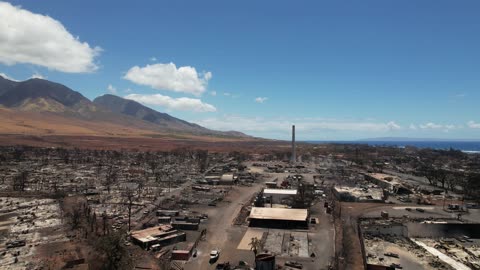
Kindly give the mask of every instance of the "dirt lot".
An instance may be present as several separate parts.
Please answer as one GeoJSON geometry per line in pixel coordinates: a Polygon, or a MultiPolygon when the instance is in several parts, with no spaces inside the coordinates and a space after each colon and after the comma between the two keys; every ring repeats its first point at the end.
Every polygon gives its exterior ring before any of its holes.
{"type": "Polygon", "coordinates": [[[170,137],[161,137],[157,138],[136,136],[128,137],[114,136],[110,137],[104,136],[98,136],[52,135],[51,136],[45,135],[27,135],[16,135],[0,134],[0,145],[25,145],[41,147],[57,147],[90,149],[105,150],[112,150],[125,149],[145,151],[166,151],[184,147],[189,147],[199,149],[207,149],[211,151],[215,151],[226,152],[230,151],[257,152],[265,152],[269,151],[273,148],[284,149],[288,144],[281,141],[276,141],[252,139],[248,140],[243,139],[235,140],[220,140],[217,138],[206,138],[177,139],[170,137]]]}
{"type": "MultiPolygon", "coordinates": [[[[185,269],[215,269],[215,263],[209,264],[209,252],[213,249],[221,249],[221,254],[218,262],[227,261],[235,265],[240,261],[245,261],[250,265],[254,265],[254,255],[248,244],[252,235],[256,235],[265,240],[264,251],[277,253],[277,264],[282,265],[288,260],[295,260],[303,264],[304,269],[326,269],[333,255],[334,230],[332,217],[326,214],[323,205],[323,201],[318,201],[311,209],[311,216],[318,219],[318,224],[312,225],[309,230],[273,230],[265,228],[249,228],[245,225],[232,225],[242,207],[253,195],[265,186],[261,183],[257,183],[250,187],[234,187],[224,201],[215,207],[198,206],[190,210],[206,213],[210,217],[204,225],[208,227],[206,241],[200,242],[198,249],[198,257],[192,259],[185,265],[185,269]],[[282,246],[286,248],[286,252],[282,250],[282,246]]],[[[280,182],[290,173],[269,173],[264,181],[271,181],[278,178],[280,182]]],[[[305,174],[306,181],[313,182],[313,176],[305,174]]],[[[255,168],[255,172],[263,172],[262,168],[255,168]]]]}
{"type": "Polygon", "coordinates": [[[342,226],[342,241],[341,246],[343,247],[342,254],[345,260],[346,269],[359,270],[363,270],[363,262],[364,262],[361,251],[361,245],[358,233],[358,218],[366,212],[377,208],[381,208],[385,204],[367,203],[349,203],[341,202],[341,218],[337,220],[342,226]]]}
{"type": "Polygon", "coordinates": [[[15,197],[1,197],[0,216],[0,230],[3,235],[0,243],[0,252],[2,255],[0,258],[0,269],[24,269],[36,264],[50,264],[53,260],[56,265],[62,265],[68,260],[75,256],[69,248],[67,235],[63,228],[60,207],[58,201],[50,199],[42,199],[15,197]],[[12,241],[25,241],[25,245],[22,245],[11,248],[8,247],[12,241]],[[53,254],[58,254],[58,250],[62,250],[62,257],[51,256],[53,254]],[[50,254],[44,253],[49,250],[50,254]]]}
{"type": "Polygon", "coordinates": [[[438,269],[428,264],[435,259],[433,256],[426,257],[424,252],[419,249],[415,249],[406,240],[396,239],[394,243],[383,240],[383,239],[373,237],[365,240],[366,249],[368,264],[389,265],[393,263],[401,265],[404,269],[415,270],[431,270],[438,269]],[[399,258],[385,256],[386,253],[398,254],[399,258]]]}

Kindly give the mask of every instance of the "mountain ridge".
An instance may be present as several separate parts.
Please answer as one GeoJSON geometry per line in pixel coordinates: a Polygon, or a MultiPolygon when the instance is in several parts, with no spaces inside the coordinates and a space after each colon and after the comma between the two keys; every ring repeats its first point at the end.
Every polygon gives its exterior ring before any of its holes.
{"type": "MultiPolygon", "coordinates": [[[[0,76],[0,107],[8,108],[9,116],[14,120],[17,115],[11,112],[22,112],[22,120],[10,122],[14,125],[19,126],[19,130],[23,129],[21,122],[29,118],[35,118],[34,113],[43,116],[41,122],[49,124],[48,120],[66,123],[72,127],[76,125],[85,125],[85,121],[89,121],[93,128],[92,134],[99,130],[95,125],[107,124],[114,125],[114,130],[129,130],[138,129],[138,134],[170,133],[171,134],[200,135],[239,138],[249,138],[250,136],[234,131],[227,132],[211,130],[201,126],[149,108],[135,101],[108,94],[98,97],[91,101],[80,93],[69,88],[62,84],[41,79],[31,79],[19,82],[9,80],[0,76]]],[[[0,110],[0,113],[7,113],[7,110],[0,110]]],[[[56,132],[54,128],[48,132],[56,132]]],[[[37,127],[36,122],[30,123],[37,127]]],[[[13,131],[14,127],[7,129],[13,131]]]]}
{"type": "Polygon", "coordinates": [[[157,124],[163,126],[167,127],[170,122],[178,123],[182,126],[190,128],[197,128],[206,129],[198,125],[190,123],[186,121],[173,117],[168,114],[156,111],[141,104],[135,101],[122,98],[118,96],[110,94],[105,94],[94,99],[93,102],[95,105],[102,107],[111,111],[117,113],[125,114],[145,121],[157,124]]]}

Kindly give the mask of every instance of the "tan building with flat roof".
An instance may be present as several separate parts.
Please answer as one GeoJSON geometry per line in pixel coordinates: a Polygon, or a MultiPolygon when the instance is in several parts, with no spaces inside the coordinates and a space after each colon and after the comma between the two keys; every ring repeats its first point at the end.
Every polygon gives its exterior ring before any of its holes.
{"type": "Polygon", "coordinates": [[[156,244],[161,244],[159,245],[164,246],[187,240],[186,239],[186,233],[175,230],[171,225],[162,225],[145,229],[144,230],[134,231],[131,234],[132,241],[143,248],[148,250],[152,246],[156,244]]]}
{"type": "Polygon", "coordinates": [[[284,228],[308,228],[308,221],[309,213],[307,209],[300,209],[278,208],[268,208],[252,207],[249,217],[250,225],[252,227],[284,228]]]}

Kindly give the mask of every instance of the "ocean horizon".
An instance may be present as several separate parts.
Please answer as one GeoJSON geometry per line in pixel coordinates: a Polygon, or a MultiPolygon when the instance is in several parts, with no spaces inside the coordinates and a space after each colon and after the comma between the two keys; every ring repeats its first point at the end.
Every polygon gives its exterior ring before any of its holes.
{"type": "Polygon", "coordinates": [[[310,143],[320,144],[324,143],[339,144],[361,144],[373,146],[383,146],[398,147],[403,148],[409,146],[420,148],[427,148],[441,150],[447,150],[452,149],[459,150],[466,153],[480,153],[480,141],[415,141],[383,141],[367,140],[351,141],[315,140],[305,141],[305,142],[310,143]]]}

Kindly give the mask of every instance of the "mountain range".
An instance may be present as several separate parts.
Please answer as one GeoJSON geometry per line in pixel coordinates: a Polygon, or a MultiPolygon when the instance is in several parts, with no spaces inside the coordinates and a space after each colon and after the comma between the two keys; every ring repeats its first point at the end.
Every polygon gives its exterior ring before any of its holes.
{"type": "Polygon", "coordinates": [[[61,84],[42,79],[31,79],[20,82],[9,80],[0,76],[0,134],[58,135],[127,136],[166,137],[178,138],[183,137],[197,137],[206,136],[211,138],[236,139],[252,138],[242,133],[234,131],[215,131],[174,117],[166,113],[158,112],[135,101],[108,94],[98,97],[92,101],[75,91],[61,84]]]}

